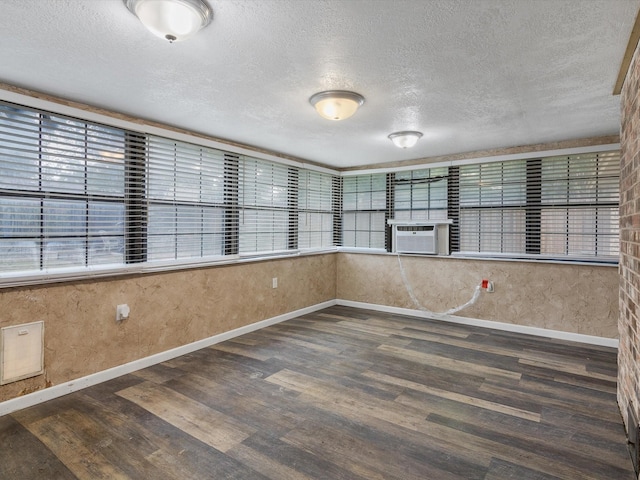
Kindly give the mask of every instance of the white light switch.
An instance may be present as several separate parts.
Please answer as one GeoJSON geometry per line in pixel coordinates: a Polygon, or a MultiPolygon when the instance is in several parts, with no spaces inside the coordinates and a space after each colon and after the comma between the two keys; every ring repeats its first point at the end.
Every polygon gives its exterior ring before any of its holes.
{"type": "Polygon", "coordinates": [[[274,289],[278,287],[278,279],[277,277],[273,277],[272,280],[272,288],[274,289]]]}

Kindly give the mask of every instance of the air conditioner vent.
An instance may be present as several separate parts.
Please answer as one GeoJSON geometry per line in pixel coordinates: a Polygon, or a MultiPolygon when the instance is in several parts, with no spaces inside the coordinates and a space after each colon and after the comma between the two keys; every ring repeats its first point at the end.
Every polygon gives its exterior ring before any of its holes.
{"type": "Polygon", "coordinates": [[[438,254],[437,241],[437,229],[432,225],[396,225],[394,239],[395,251],[401,253],[434,254],[438,254]]]}
{"type": "Polygon", "coordinates": [[[431,225],[398,225],[397,230],[401,232],[425,231],[431,231],[435,229],[435,226],[431,225]]]}

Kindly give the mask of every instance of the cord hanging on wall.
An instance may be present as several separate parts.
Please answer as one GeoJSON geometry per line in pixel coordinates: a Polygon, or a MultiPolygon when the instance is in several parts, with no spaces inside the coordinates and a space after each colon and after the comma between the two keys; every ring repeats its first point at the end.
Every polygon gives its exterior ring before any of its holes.
{"type": "Polygon", "coordinates": [[[481,285],[476,286],[472,297],[469,301],[457,307],[450,309],[445,312],[434,312],[423,306],[416,296],[407,278],[401,259],[399,252],[397,256],[402,280],[409,295],[415,306],[420,310],[425,312],[430,315],[437,316],[452,315],[476,303],[481,294],[481,285]]]}

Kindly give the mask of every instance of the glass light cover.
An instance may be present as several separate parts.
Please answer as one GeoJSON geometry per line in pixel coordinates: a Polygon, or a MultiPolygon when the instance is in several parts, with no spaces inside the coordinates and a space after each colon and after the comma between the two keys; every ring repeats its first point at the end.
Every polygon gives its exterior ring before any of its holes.
{"type": "Polygon", "coordinates": [[[342,91],[327,91],[314,94],[309,100],[321,116],[326,119],[337,121],[351,117],[364,102],[364,97],[354,92],[342,91]]]}
{"type": "Polygon", "coordinates": [[[152,33],[171,42],[184,40],[192,36],[212,20],[212,11],[202,0],[124,0],[126,5],[152,33]]]}
{"type": "Polygon", "coordinates": [[[388,136],[395,145],[400,148],[409,148],[413,147],[422,136],[422,133],[417,131],[405,131],[393,133],[388,136]]]}

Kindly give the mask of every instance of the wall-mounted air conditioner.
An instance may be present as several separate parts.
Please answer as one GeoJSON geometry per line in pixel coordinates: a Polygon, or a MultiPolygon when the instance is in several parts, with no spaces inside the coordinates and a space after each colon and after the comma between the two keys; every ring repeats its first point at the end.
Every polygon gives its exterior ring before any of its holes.
{"type": "Polygon", "coordinates": [[[437,231],[435,225],[395,225],[395,251],[401,253],[434,254],[438,253],[437,244],[437,231]]]}
{"type": "Polygon", "coordinates": [[[449,220],[406,221],[390,219],[386,222],[392,227],[392,250],[397,253],[449,255],[449,226],[453,221],[449,220]]]}

